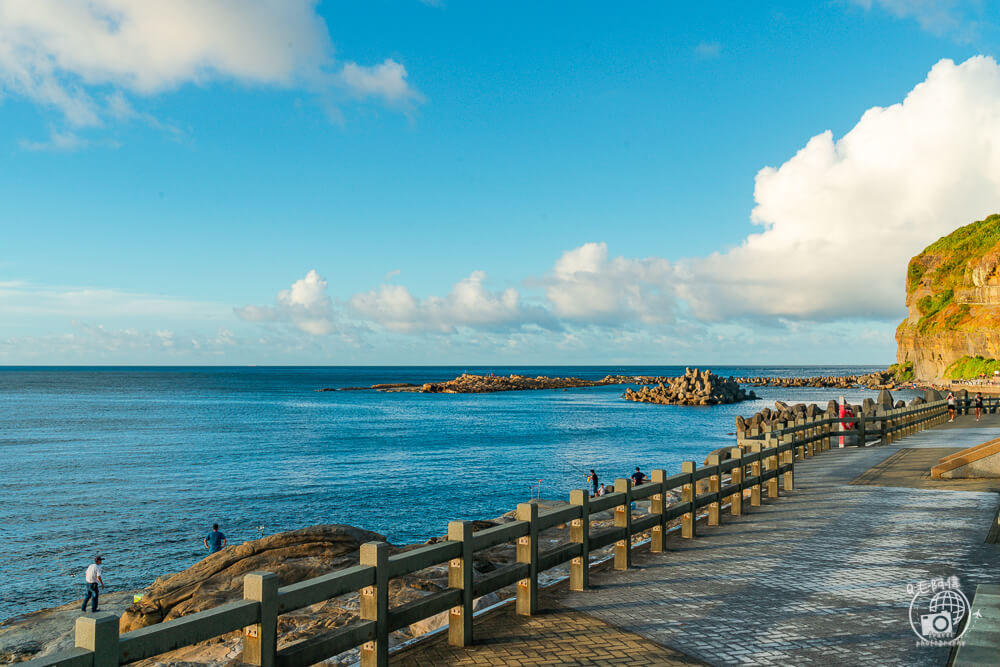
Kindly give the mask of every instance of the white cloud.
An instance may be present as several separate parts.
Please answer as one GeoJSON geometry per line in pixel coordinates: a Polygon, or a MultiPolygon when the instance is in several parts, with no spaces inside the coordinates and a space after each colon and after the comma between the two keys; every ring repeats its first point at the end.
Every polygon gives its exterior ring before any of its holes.
{"type": "Polygon", "coordinates": [[[431,331],[450,333],[461,327],[486,330],[509,330],[528,325],[552,326],[551,318],[544,309],[522,305],[518,291],[510,287],[500,292],[490,292],[485,287],[486,274],[475,270],[470,276],[456,283],[447,297],[432,296],[422,300],[415,298],[405,286],[384,284],[376,290],[355,295],[350,301],[351,312],[363,319],[377,322],[390,331],[406,333],[431,331]]]}
{"type": "Polygon", "coordinates": [[[345,64],[341,72],[341,77],[347,89],[360,98],[377,97],[388,103],[397,104],[403,104],[422,101],[424,97],[408,85],[407,78],[407,71],[403,65],[391,59],[386,59],[383,63],[370,67],[366,67],[351,63],[345,64]]]}
{"type": "Polygon", "coordinates": [[[939,36],[949,36],[961,42],[968,42],[975,38],[983,22],[984,3],[979,0],[850,0],[851,3],[868,11],[877,6],[895,18],[915,20],[923,30],[939,36]]]}
{"type": "Polygon", "coordinates": [[[674,303],[672,282],[673,270],[669,262],[660,258],[634,259],[619,257],[609,261],[607,243],[588,243],[563,254],[546,280],[546,295],[558,315],[573,320],[608,323],[618,323],[637,319],[647,323],[672,321],[674,303]]]}
{"type": "Polygon", "coordinates": [[[337,328],[332,300],[326,293],[328,284],[316,270],[310,270],[304,278],[294,282],[290,288],[279,292],[274,306],[245,306],[234,309],[237,316],[245,321],[266,322],[291,322],[300,330],[309,334],[318,336],[333,333],[337,328]]]}
{"type": "Polygon", "coordinates": [[[20,140],[19,144],[22,149],[35,152],[69,152],[81,149],[91,145],[91,141],[80,137],[74,131],[61,131],[54,128],[50,128],[50,134],[48,139],[43,141],[20,140]]]}
{"type": "Polygon", "coordinates": [[[854,316],[898,317],[903,310],[904,276],[908,260],[931,242],[965,224],[1000,210],[1000,68],[992,58],[979,56],[958,65],[942,59],[899,105],[870,108],[851,131],[837,141],[829,130],[812,138],[797,154],[778,168],[764,168],[757,174],[752,221],[765,229],[748,237],[738,248],[678,263],[677,291],[699,317],[709,320],[753,315],[829,319],[854,316]]]}
{"type": "Polygon", "coordinates": [[[134,318],[164,318],[189,320],[208,320],[219,319],[227,314],[229,308],[225,304],[190,300],[161,295],[115,289],[74,286],[46,285],[22,281],[0,282],[0,324],[10,324],[22,320],[36,320],[44,318],[81,319],[99,317],[105,319],[126,316],[134,318]]]}
{"type": "Polygon", "coordinates": [[[379,97],[390,102],[419,101],[419,95],[407,84],[405,68],[391,59],[369,69],[349,62],[337,67],[327,26],[316,10],[316,0],[173,0],[169,2],[148,2],[144,0],[91,0],[85,3],[74,0],[0,0],[0,90],[60,111],[72,126],[100,126],[109,113],[97,99],[109,90],[148,96],[189,84],[202,85],[214,80],[233,80],[244,84],[306,89],[325,93],[340,87],[353,94],[379,97]]]}

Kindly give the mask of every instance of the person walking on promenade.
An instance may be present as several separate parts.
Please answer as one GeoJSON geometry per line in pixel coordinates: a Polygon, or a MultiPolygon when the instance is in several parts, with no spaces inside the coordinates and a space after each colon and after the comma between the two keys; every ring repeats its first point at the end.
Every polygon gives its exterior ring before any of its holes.
{"type": "Polygon", "coordinates": [[[227,545],[227,539],[225,535],[219,531],[219,526],[217,523],[212,525],[212,532],[207,535],[203,541],[210,554],[216,553],[227,545]]]}
{"type": "Polygon", "coordinates": [[[88,567],[85,574],[85,579],[87,587],[86,594],[81,609],[85,613],[88,601],[93,600],[91,612],[98,612],[99,585],[102,590],[105,586],[102,577],[102,558],[99,554],[88,567]]]}
{"type": "Polygon", "coordinates": [[[976,421],[979,422],[981,418],[983,407],[983,398],[981,392],[977,392],[974,400],[974,404],[976,413],[976,421]]]}
{"type": "Polygon", "coordinates": [[[594,469],[590,469],[590,472],[587,478],[592,485],[593,492],[592,495],[594,496],[598,495],[599,480],[597,474],[594,469]]]}
{"type": "Polygon", "coordinates": [[[947,403],[949,415],[949,423],[954,422],[956,411],[956,400],[953,392],[949,391],[947,395],[947,403]]]}
{"type": "Polygon", "coordinates": [[[645,475],[641,471],[639,466],[637,466],[634,473],[630,476],[633,482],[633,486],[637,486],[642,484],[645,480],[645,475]]]}

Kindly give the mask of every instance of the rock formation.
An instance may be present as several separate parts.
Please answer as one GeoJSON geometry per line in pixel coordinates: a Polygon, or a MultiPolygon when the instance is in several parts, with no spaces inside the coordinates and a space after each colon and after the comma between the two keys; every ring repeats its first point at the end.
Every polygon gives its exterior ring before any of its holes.
{"type": "Polygon", "coordinates": [[[714,375],[710,370],[700,371],[696,369],[687,368],[684,375],[676,378],[671,378],[654,386],[643,386],[638,392],[628,387],[622,397],[629,401],[675,405],[706,405],[725,404],[757,399],[753,392],[745,393],[733,378],[724,378],[714,375]]]}
{"type": "Polygon", "coordinates": [[[943,380],[949,366],[961,358],[981,356],[990,359],[1000,359],[1000,215],[993,215],[985,219],[963,227],[933,243],[910,261],[907,271],[906,291],[907,319],[900,324],[896,333],[898,362],[913,362],[915,377],[927,381],[943,380]]]}
{"type": "Polygon", "coordinates": [[[860,385],[873,389],[893,388],[896,382],[894,373],[890,371],[880,371],[871,373],[858,375],[832,376],[795,377],[770,377],[766,376],[733,378],[739,382],[751,386],[794,387],[809,387],[849,389],[860,385]]]}
{"type": "Polygon", "coordinates": [[[145,591],[142,601],[132,605],[121,617],[120,629],[122,633],[220,605],[241,598],[243,574],[259,570],[273,572],[278,575],[281,585],[294,583],[329,572],[333,568],[357,564],[359,546],[366,541],[386,539],[379,534],[346,525],[320,525],[274,535],[222,550],[207,557],[180,573],[158,579],[145,591]]]}

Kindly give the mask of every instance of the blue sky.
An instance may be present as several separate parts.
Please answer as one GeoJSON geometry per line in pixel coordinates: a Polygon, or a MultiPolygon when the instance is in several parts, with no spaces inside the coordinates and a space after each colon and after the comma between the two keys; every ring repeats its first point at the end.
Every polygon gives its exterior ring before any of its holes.
{"type": "Polygon", "coordinates": [[[983,172],[999,128],[992,22],[997,3],[886,0],[815,3],[676,3],[504,2],[178,2],[159,15],[145,3],[103,0],[84,8],[55,0],[30,4],[0,0],[0,222],[0,363],[316,363],[888,363],[894,359],[893,328],[906,313],[902,279],[907,258],[947,231],[1000,209],[1000,188],[987,175],[957,182],[954,174],[983,172]]]}

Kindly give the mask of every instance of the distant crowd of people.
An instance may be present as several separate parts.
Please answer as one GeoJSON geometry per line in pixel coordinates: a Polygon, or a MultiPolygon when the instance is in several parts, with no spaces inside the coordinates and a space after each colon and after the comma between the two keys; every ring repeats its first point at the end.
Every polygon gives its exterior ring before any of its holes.
{"type": "MultiPolygon", "coordinates": [[[[605,486],[605,484],[600,482],[597,474],[594,469],[591,469],[587,477],[588,483],[590,483],[592,490],[592,496],[597,497],[603,496],[610,492],[614,491],[613,486],[605,486]]],[[[631,486],[637,486],[647,482],[648,478],[641,470],[640,466],[637,466],[634,473],[630,474],[631,486]]]]}
{"type": "MultiPolygon", "coordinates": [[[[88,603],[91,603],[91,612],[99,612],[99,593],[106,587],[103,578],[103,555],[96,555],[93,562],[87,568],[84,575],[86,588],[81,610],[86,613],[88,603]]],[[[212,525],[212,531],[204,537],[203,543],[210,555],[219,551],[227,546],[227,538],[219,529],[218,523],[212,525]]]]}

